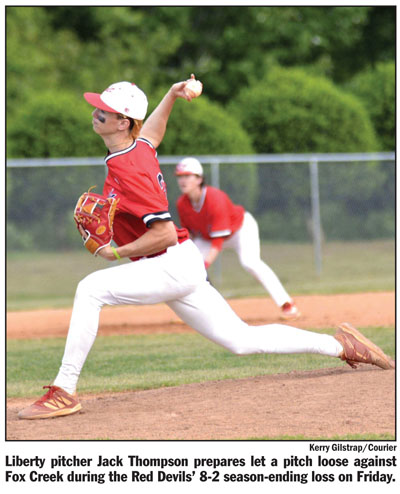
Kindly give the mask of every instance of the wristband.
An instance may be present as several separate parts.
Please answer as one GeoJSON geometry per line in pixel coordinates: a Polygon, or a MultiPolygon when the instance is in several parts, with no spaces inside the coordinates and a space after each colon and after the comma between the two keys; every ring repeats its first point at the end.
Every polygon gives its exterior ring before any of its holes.
{"type": "Polygon", "coordinates": [[[116,259],[120,260],[121,258],[116,249],[117,248],[115,248],[112,246],[110,246],[112,251],[113,251],[114,255],[116,259]]]}

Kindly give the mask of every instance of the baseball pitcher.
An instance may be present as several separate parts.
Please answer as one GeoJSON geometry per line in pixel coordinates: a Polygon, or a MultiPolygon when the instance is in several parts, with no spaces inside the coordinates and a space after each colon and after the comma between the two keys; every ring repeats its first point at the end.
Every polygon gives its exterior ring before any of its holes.
{"type": "Polygon", "coordinates": [[[250,327],[237,316],[226,301],[207,281],[207,274],[201,254],[189,237],[188,230],[175,227],[169,212],[165,183],[158,163],[156,150],[164,136],[168,119],[177,97],[190,101],[197,94],[185,88],[192,79],[173,84],[157,107],[143,124],[147,110],[147,97],[135,84],[126,81],[113,84],[101,93],[85,93],[84,97],[93,108],[93,131],[102,138],[108,151],[105,160],[108,170],[101,198],[84,198],[76,204],[74,217],[84,242],[89,251],[110,261],[128,257],[131,262],[96,271],[83,279],[77,287],[63,358],[57,375],[43,396],[18,414],[20,419],[42,419],[73,414],[82,409],[76,390],[80,373],[97,334],[100,311],[104,305],[125,305],[166,303],[186,323],[208,339],[239,355],[258,353],[316,353],[341,359],[356,367],[360,362],[376,365],[386,370],[395,365],[382,351],[349,324],[342,324],[335,336],[310,332],[280,324],[250,327]],[[117,247],[112,246],[109,241],[111,235],[117,247]],[[110,210],[113,221],[110,227],[110,210]]]}

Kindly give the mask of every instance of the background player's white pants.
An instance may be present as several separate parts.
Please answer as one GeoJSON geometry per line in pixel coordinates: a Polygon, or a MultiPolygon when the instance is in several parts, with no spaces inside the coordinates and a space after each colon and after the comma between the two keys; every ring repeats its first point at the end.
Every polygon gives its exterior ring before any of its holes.
{"type": "MultiPolygon", "coordinates": [[[[247,271],[257,279],[270,294],[275,303],[280,307],[285,303],[291,301],[291,298],[284,288],[276,274],[273,271],[260,257],[260,242],[258,225],[255,219],[249,212],[245,212],[243,223],[240,229],[224,242],[223,249],[232,249],[236,251],[241,265],[247,271]]],[[[211,241],[200,237],[195,237],[193,240],[205,259],[211,248],[211,241]]]]}
{"type": "Polygon", "coordinates": [[[269,353],[315,353],[337,357],[343,349],[333,336],[315,333],[280,324],[273,324],[262,326],[249,326],[238,317],[225,300],[206,280],[206,272],[201,254],[192,241],[188,240],[167,250],[167,254],[94,272],[82,280],[77,288],[63,360],[54,384],[61,387],[71,394],[75,391],[79,375],[97,334],[100,310],[105,304],[110,305],[133,304],[140,305],[166,302],[184,322],[206,337],[236,354],[269,353]]]}

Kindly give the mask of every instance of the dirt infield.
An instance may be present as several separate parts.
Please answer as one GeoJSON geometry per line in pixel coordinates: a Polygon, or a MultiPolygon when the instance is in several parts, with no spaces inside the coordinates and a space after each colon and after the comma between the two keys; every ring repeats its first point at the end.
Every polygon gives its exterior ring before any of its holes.
{"type": "MultiPolygon", "coordinates": [[[[350,434],[395,434],[395,371],[383,371],[366,365],[354,371],[338,361],[337,368],[234,380],[218,381],[145,391],[79,396],[84,409],[76,415],[44,421],[22,421],[17,419],[17,411],[30,403],[31,399],[7,399],[7,440],[75,440],[79,439],[150,440],[218,440],[301,435],[311,438],[350,434]]],[[[303,314],[294,324],[301,328],[332,328],[346,320],[359,327],[395,326],[395,293],[370,293],[360,294],[325,296],[304,296],[295,298],[303,314]]],[[[99,334],[159,333],[193,331],[181,322],[169,308],[163,305],[158,306],[105,308],[101,313],[99,334]]],[[[47,311],[17,312],[7,314],[7,338],[42,338],[52,336],[66,336],[71,310],[51,310],[47,311]]],[[[252,324],[262,324],[278,321],[279,312],[269,298],[229,300],[230,304],[243,319],[252,324]]]]}

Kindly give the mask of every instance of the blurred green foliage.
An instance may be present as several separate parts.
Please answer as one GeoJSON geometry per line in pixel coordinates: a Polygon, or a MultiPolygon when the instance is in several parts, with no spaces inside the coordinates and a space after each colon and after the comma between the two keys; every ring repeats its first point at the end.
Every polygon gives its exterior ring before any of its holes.
{"type": "MultiPolygon", "coordinates": [[[[255,86],[244,88],[230,104],[231,113],[236,114],[251,137],[253,145],[258,153],[298,153],[378,151],[379,144],[367,110],[357,97],[340,89],[325,77],[310,75],[302,69],[285,69],[277,67],[255,86]]],[[[322,222],[329,240],[342,239],[391,237],[394,233],[394,191],[390,183],[394,175],[394,167],[387,164],[328,164],[320,164],[320,194],[322,206],[322,222]]],[[[258,167],[258,182],[263,185],[263,193],[258,197],[256,212],[262,237],[301,241],[309,239],[311,234],[310,213],[310,181],[308,168],[294,164],[258,167]]]]}
{"type": "Polygon", "coordinates": [[[243,89],[231,103],[230,108],[242,122],[251,137],[254,147],[258,153],[283,153],[338,152],[377,151],[377,144],[375,134],[367,112],[360,101],[354,96],[345,93],[326,78],[313,76],[300,69],[291,69],[273,68],[267,76],[255,85],[243,89]]]}
{"type": "MultiPolygon", "coordinates": [[[[77,107],[84,91],[101,91],[110,84],[119,80],[133,80],[151,96],[161,88],[188,77],[193,71],[204,84],[205,93],[211,101],[225,105],[236,98],[243,88],[257,88],[275,66],[304,68],[310,73],[324,76],[333,83],[345,85],[363,100],[371,117],[382,148],[388,150],[394,141],[388,139],[393,119],[395,86],[394,78],[396,7],[242,7],[212,7],[56,6],[31,7],[8,6],[6,10],[7,46],[7,116],[10,127],[21,127],[22,120],[18,113],[42,91],[53,90],[55,94],[49,99],[62,99],[64,92],[77,100],[71,106],[77,107]],[[392,63],[392,69],[382,69],[392,63]]],[[[40,156],[41,146],[21,150],[14,131],[8,140],[8,156],[40,156]]],[[[49,139],[48,128],[38,126],[35,139],[49,139]]],[[[315,114],[315,126],[324,125],[324,115],[315,114]]],[[[302,119],[302,105],[299,104],[297,119],[302,119]]]]}
{"type": "MultiPolygon", "coordinates": [[[[178,100],[171,115],[165,139],[158,150],[159,155],[181,155],[369,151],[394,149],[394,120],[395,86],[394,74],[396,7],[318,7],[126,6],[81,6],[6,6],[7,132],[7,157],[101,156],[105,154],[103,142],[91,129],[91,108],[82,97],[84,91],[100,92],[111,83],[123,80],[133,81],[148,94],[151,111],[171,84],[195,74],[204,84],[204,95],[190,104],[178,100]]],[[[7,244],[9,249],[68,247],[74,245],[76,232],[70,217],[60,218],[56,213],[60,204],[73,208],[76,197],[94,183],[101,187],[105,170],[89,170],[85,167],[72,167],[59,173],[55,169],[9,170],[7,174],[7,202],[14,206],[8,209],[7,244]],[[58,201],[52,211],[44,211],[46,196],[56,192],[58,201]]],[[[294,165],[259,167],[251,164],[225,166],[220,186],[256,215],[264,238],[297,238],[301,240],[308,237],[309,181],[307,170],[294,165]]],[[[370,204],[376,207],[368,218],[372,226],[368,235],[392,235],[394,184],[392,168],[373,166],[364,169],[335,171],[321,178],[321,187],[337,191],[344,204],[331,206],[321,213],[331,225],[353,205],[359,223],[363,222],[365,208],[370,204]],[[352,188],[353,178],[365,186],[358,194],[359,202],[354,201],[352,188]],[[378,187],[385,189],[385,199],[375,191],[378,187]]],[[[169,190],[176,188],[175,178],[170,168],[164,172],[169,190]]],[[[341,229],[349,234],[351,226],[341,229]]]]}
{"type": "Polygon", "coordinates": [[[395,149],[396,126],[395,124],[396,102],[396,75],[395,62],[382,62],[373,68],[369,68],[355,75],[344,87],[356,95],[363,103],[370,117],[381,143],[381,149],[384,151],[391,151],[395,149]]]}
{"type": "Polygon", "coordinates": [[[287,67],[302,66],[311,72],[326,76],[335,83],[344,84],[361,71],[372,70],[381,62],[395,62],[396,7],[378,7],[303,7],[290,6],[270,7],[155,6],[151,7],[121,6],[116,7],[84,6],[61,6],[28,7],[8,6],[6,10],[7,60],[7,114],[10,119],[17,107],[21,106],[32,96],[32,92],[41,92],[45,88],[72,91],[78,99],[84,91],[100,91],[117,80],[132,80],[150,95],[157,89],[188,77],[193,71],[205,86],[205,92],[211,100],[226,104],[243,88],[251,86],[267,75],[273,65],[287,67]]]}
{"type": "Polygon", "coordinates": [[[37,93],[33,93],[24,106],[18,107],[9,123],[7,133],[7,144],[9,156],[28,157],[63,157],[78,156],[82,157],[93,156],[101,156],[106,154],[103,141],[93,132],[91,115],[93,108],[82,98],[78,98],[69,91],[61,91],[51,88],[37,93]]]}

